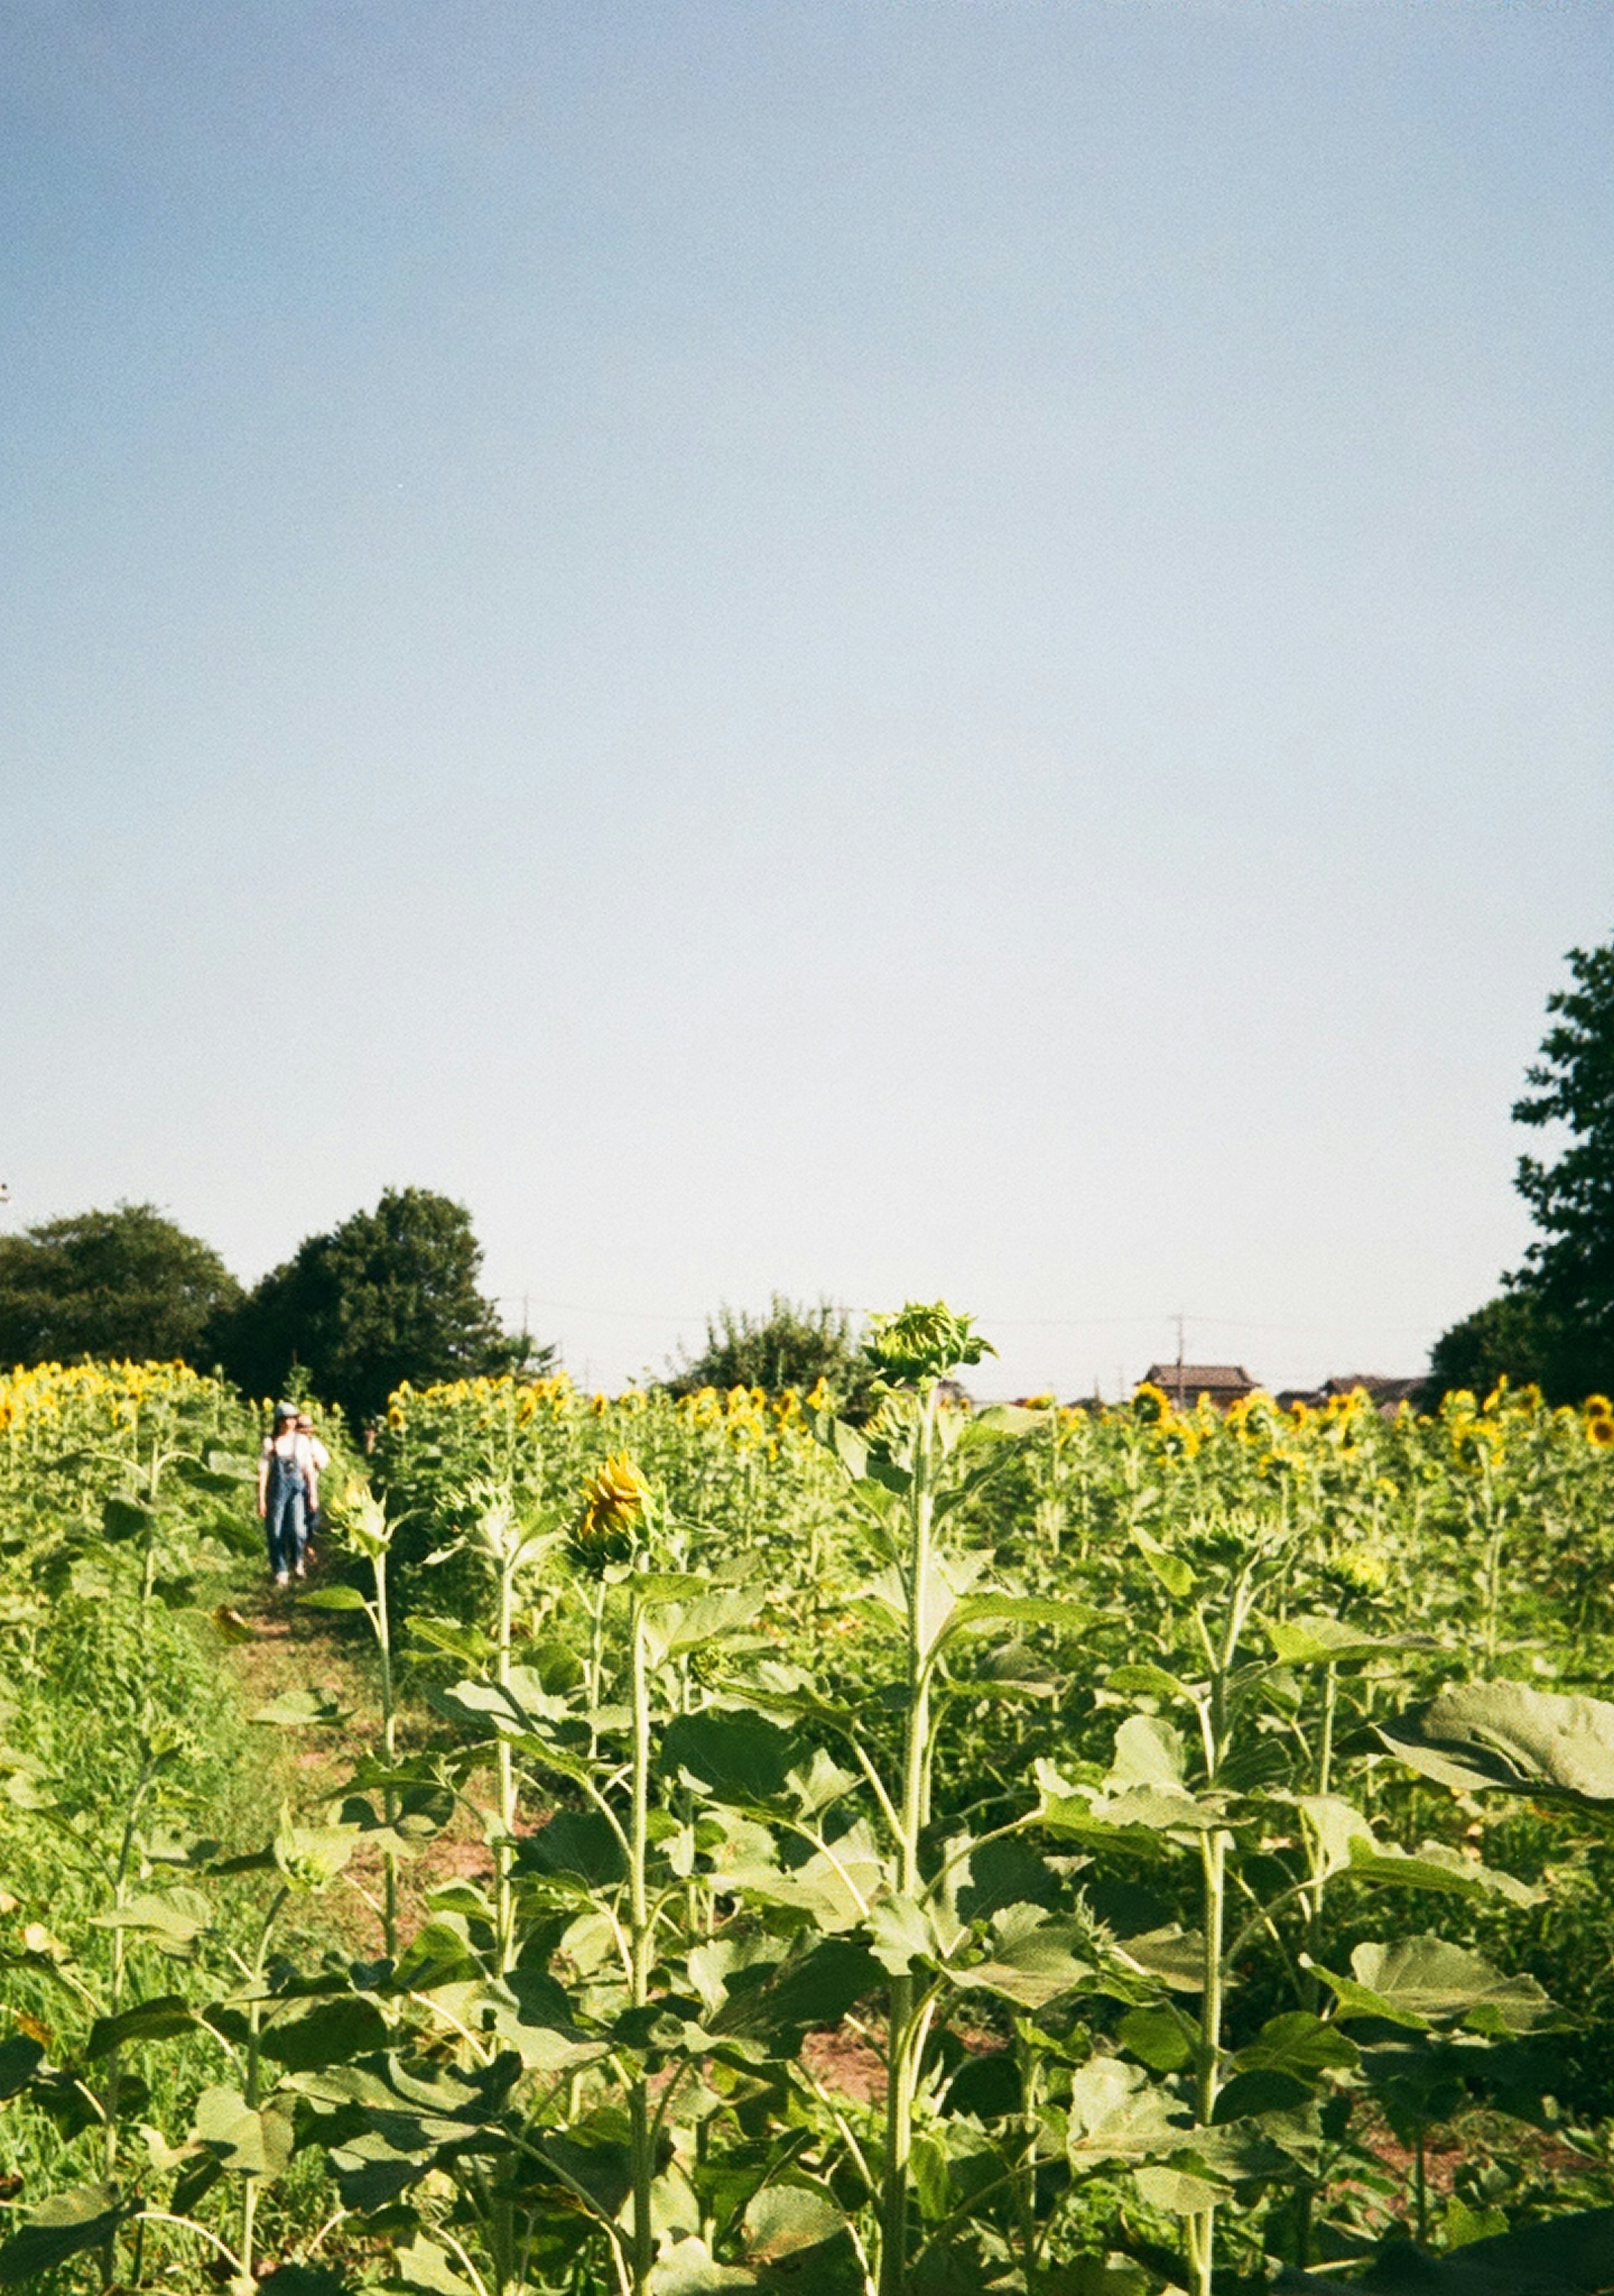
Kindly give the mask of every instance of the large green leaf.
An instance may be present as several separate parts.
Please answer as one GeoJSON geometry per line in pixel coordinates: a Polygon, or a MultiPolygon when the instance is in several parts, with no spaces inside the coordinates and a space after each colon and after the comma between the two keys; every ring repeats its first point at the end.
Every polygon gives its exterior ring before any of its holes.
{"type": "Polygon", "coordinates": [[[755,1711],[709,1707],[674,1717],[661,1734],[659,1759],[661,1769],[676,1777],[682,1772],[699,1790],[739,1801],[765,1801],[782,1793],[791,1770],[803,1759],[803,1747],[795,1734],[755,1711]]]}
{"type": "Polygon", "coordinates": [[[949,1964],[949,1974],[961,1988],[987,1991],[1035,2013],[1077,1988],[1094,1973],[1093,1965],[1078,1950],[1086,1944],[1086,1932],[1080,1925],[1046,1914],[1041,1906],[1017,1904],[993,1918],[988,1954],[977,1964],[949,1964]]]}
{"type": "Polygon", "coordinates": [[[317,1688],[298,1688],[287,1690],[255,1710],[250,1718],[254,1723],[284,1727],[339,1726],[348,1717],[337,1700],[317,1688]]]}
{"type": "Polygon", "coordinates": [[[395,2250],[390,2274],[383,2284],[388,2288],[411,2292],[411,2296],[476,2296],[475,2289],[451,2260],[447,2251],[417,2231],[406,2245],[395,2250]]]}
{"type": "Polygon", "coordinates": [[[1464,1792],[1487,1787],[1564,1799],[1594,1808],[1614,1804],[1614,1704],[1601,1700],[1537,1691],[1520,1683],[1499,1681],[1457,1685],[1378,1728],[1378,1736],[1390,1751],[1424,1774],[1464,1792]]]}
{"type": "Polygon", "coordinates": [[[111,1543],[121,1543],[151,1536],[157,1529],[159,1518],[151,1508],[123,1496],[112,1496],[103,1502],[102,1518],[103,1534],[111,1543]]]}
{"type": "Polygon", "coordinates": [[[1304,1613],[1286,1620],[1266,1621],[1266,1631],[1276,1657],[1285,1665],[1352,1662],[1380,1654],[1432,1646],[1432,1636],[1406,1633],[1381,1636],[1356,1628],[1327,1613],[1304,1613]]]}
{"type": "Polygon", "coordinates": [[[848,2218],[825,2192],[804,2185],[776,2184],[765,2186],[749,2203],[743,2214],[742,2229],[747,2256],[755,2263],[769,2264],[816,2247],[837,2236],[844,2228],[848,2218]]]}
{"type": "Polygon", "coordinates": [[[704,1591],[695,1599],[653,1610],[647,1618],[645,1632],[652,1663],[693,1651],[717,1638],[737,1632],[751,1620],[766,1600],[766,1588],[757,1584],[704,1591]]]}
{"type": "Polygon", "coordinates": [[[859,1820],[833,1842],[791,1870],[758,1862],[736,1864],[723,1874],[724,1888],[808,1914],[821,1929],[831,1934],[852,1930],[866,1918],[869,1907],[885,1891],[886,1866],[866,1821],[859,1820]]]}
{"type": "Polygon", "coordinates": [[[86,2055],[91,2062],[129,2041],[148,2041],[172,2038],[198,2026],[196,2012],[181,1996],[160,1996],[112,2016],[95,2019],[86,2046],[86,2055]]]}
{"type": "MultiPolygon", "coordinates": [[[[786,1959],[748,1962],[732,1941],[723,1939],[694,1949],[688,1961],[691,1973],[708,1997],[708,2027],[715,2038],[734,2037],[756,2043],[771,2058],[794,2057],[807,2030],[836,2027],[858,2001],[878,1991],[886,1973],[865,1948],[846,1938],[830,1937],[786,1959]]],[[[765,1939],[760,1949],[778,1952],[777,1945],[765,1939]]]]}
{"type": "Polygon", "coordinates": [[[102,2184],[70,2189],[52,2196],[29,2213],[21,2228],[0,2247],[0,2289],[17,2286],[61,2265],[74,2256],[101,2245],[113,2234],[133,2204],[121,2200],[116,2185],[102,2184]]]}
{"type": "Polygon", "coordinates": [[[0,2103],[18,2095],[29,2083],[45,2059],[45,2051],[39,2041],[25,2034],[16,2033],[0,2043],[0,2103]]]}
{"type": "Polygon", "coordinates": [[[205,2089],[196,2101],[192,2139],[213,2156],[224,2169],[267,2181],[282,2173],[291,2157],[294,2139],[289,2099],[254,2110],[233,2088],[217,2087],[205,2089]]]}
{"type": "Polygon", "coordinates": [[[1523,2032],[1544,2022],[1552,2013],[1552,2001],[1532,1976],[1505,1975],[1479,1956],[1430,1934],[1391,1944],[1363,1943],[1351,1955],[1352,1977],[1344,1979],[1318,1965],[1316,1972],[1336,1995],[1340,2020],[1371,2016],[1417,2030],[1461,2020],[1482,2030],[1523,2032]]]}
{"type": "Polygon", "coordinates": [[[197,1939],[209,1925],[213,1911],[206,1897],[195,1890],[179,1886],[168,1891],[137,1894],[105,1914],[92,1917],[94,1926],[120,1929],[136,1935],[171,1958],[189,1958],[197,1939]]]}
{"type": "Polygon", "coordinates": [[[723,2265],[714,2259],[706,2243],[696,2234],[686,2234],[662,2250],[652,2267],[648,2284],[649,2296],[728,2296],[728,2292],[757,2289],[760,2284],[753,2272],[740,2267],[723,2265]]]}
{"type": "Polygon", "coordinates": [[[389,2038],[386,2022],[375,2003],[359,1995],[347,1995],[319,2002],[295,2016],[275,2021],[265,2032],[261,2045],[264,2055],[290,2070],[308,2070],[384,2049],[389,2038]]]}
{"type": "Polygon", "coordinates": [[[1298,1804],[1320,1850],[1324,1874],[1347,1874],[1356,1880],[1478,1899],[1496,1894],[1522,1907],[1538,1902],[1542,1892],[1445,1844],[1427,1841],[1415,1853],[1377,1841],[1367,1818],[1352,1805],[1335,1796],[1306,1796],[1298,1804]]]}
{"type": "Polygon", "coordinates": [[[620,1839],[605,1816],[597,1810],[556,1809],[545,1825],[521,1841],[517,1866],[521,1872],[573,1879],[591,1889],[611,1887],[626,1879],[627,1866],[620,1839]]]}
{"type": "Polygon", "coordinates": [[[1181,2147],[1186,2140],[1187,2110],[1173,2096],[1152,2082],[1142,2066],[1102,2056],[1091,2058],[1071,2076],[1067,2149],[1072,2169],[1088,2170],[1113,2162],[1137,2162],[1157,2158],[1181,2147]]]}

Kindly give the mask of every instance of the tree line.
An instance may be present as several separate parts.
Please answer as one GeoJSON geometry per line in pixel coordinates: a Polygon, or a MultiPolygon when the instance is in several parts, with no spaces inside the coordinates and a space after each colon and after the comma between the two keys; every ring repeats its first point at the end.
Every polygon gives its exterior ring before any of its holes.
{"type": "MultiPolygon", "coordinates": [[[[356,1427],[380,1413],[397,1385],[553,1368],[557,1350],[504,1327],[495,1301],[479,1289],[483,1254],[466,1207],[427,1188],[388,1188],[376,1206],[303,1241],[291,1258],[246,1289],[215,1250],[146,1202],[68,1215],[0,1240],[0,1365],[114,1357],[184,1360],[201,1369],[219,1368],[252,1396],[302,1388],[343,1406],[356,1427]]],[[[1443,1333],[1432,1349],[1428,1398],[1459,1386],[1487,1393],[1500,1377],[1540,1386],[1553,1403],[1614,1392],[1614,943],[1568,952],[1570,984],[1547,997],[1548,1028],[1512,1117],[1528,1128],[1553,1133],[1556,1155],[1521,1155],[1514,1181],[1539,1231],[1519,1267],[1503,1275],[1496,1295],[1443,1333]]],[[[660,1382],[678,1392],[704,1385],[810,1389],[823,1379],[841,1412],[856,1420],[869,1406],[868,1375],[853,1317],[830,1300],[801,1306],[776,1293],[761,1315],[724,1307],[707,1324],[703,1348],[668,1365],[660,1382]]]]}

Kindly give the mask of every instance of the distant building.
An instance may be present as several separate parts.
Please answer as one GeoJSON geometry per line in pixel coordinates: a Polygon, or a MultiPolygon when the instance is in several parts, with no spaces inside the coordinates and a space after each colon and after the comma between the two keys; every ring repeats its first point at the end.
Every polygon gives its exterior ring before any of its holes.
{"type": "Polygon", "coordinates": [[[1382,1414],[1391,1416],[1404,1401],[1419,1407],[1428,1383],[1428,1374],[1404,1377],[1361,1374],[1332,1376],[1315,1390],[1279,1390],[1275,1399],[1282,1407],[1290,1408],[1299,1402],[1315,1409],[1362,1390],[1382,1414]]]}
{"type": "Polygon", "coordinates": [[[1320,1396],[1323,1402],[1363,1390],[1381,1410],[1392,1414],[1404,1400],[1416,1406],[1428,1382],[1428,1374],[1408,1377],[1395,1377],[1374,1374],[1335,1375],[1325,1382],[1320,1396]]]}
{"type": "Polygon", "coordinates": [[[1192,1409],[1203,1395],[1220,1411],[1254,1392],[1256,1383],[1241,1365],[1173,1363],[1151,1365],[1140,1384],[1151,1384],[1162,1390],[1175,1405],[1192,1409]]]}

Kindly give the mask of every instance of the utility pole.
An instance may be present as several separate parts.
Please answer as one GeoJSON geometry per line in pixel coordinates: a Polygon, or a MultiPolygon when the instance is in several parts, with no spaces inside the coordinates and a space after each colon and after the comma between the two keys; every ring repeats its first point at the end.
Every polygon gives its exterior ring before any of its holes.
{"type": "Polygon", "coordinates": [[[1184,1314],[1180,1310],[1174,1318],[1176,1328],[1177,1345],[1176,1366],[1176,1406],[1180,1414],[1184,1407],[1184,1314]]]}

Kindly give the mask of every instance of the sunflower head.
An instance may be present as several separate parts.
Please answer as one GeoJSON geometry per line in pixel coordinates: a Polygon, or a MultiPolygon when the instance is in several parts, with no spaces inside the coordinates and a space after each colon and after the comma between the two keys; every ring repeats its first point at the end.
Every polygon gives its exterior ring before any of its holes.
{"type": "Polygon", "coordinates": [[[638,1544],[650,1489],[626,1451],[609,1456],[585,1484],[582,1503],[569,1536],[568,1549],[575,1564],[587,1575],[598,1577],[611,1564],[629,1562],[638,1544]]]}
{"type": "Polygon", "coordinates": [[[1586,1422],[1586,1432],[1588,1439],[1594,1447],[1599,1449],[1614,1448],[1614,1416],[1605,1413],[1591,1415],[1586,1422]]]}
{"type": "Polygon", "coordinates": [[[863,1356],[881,1382],[889,1385],[929,1387],[959,1369],[979,1363],[985,1356],[997,1352],[973,1327],[970,1316],[954,1314],[943,1301],[932,1303],[908,1302],[900,1311],[872,1316],[863,1356]]]}

